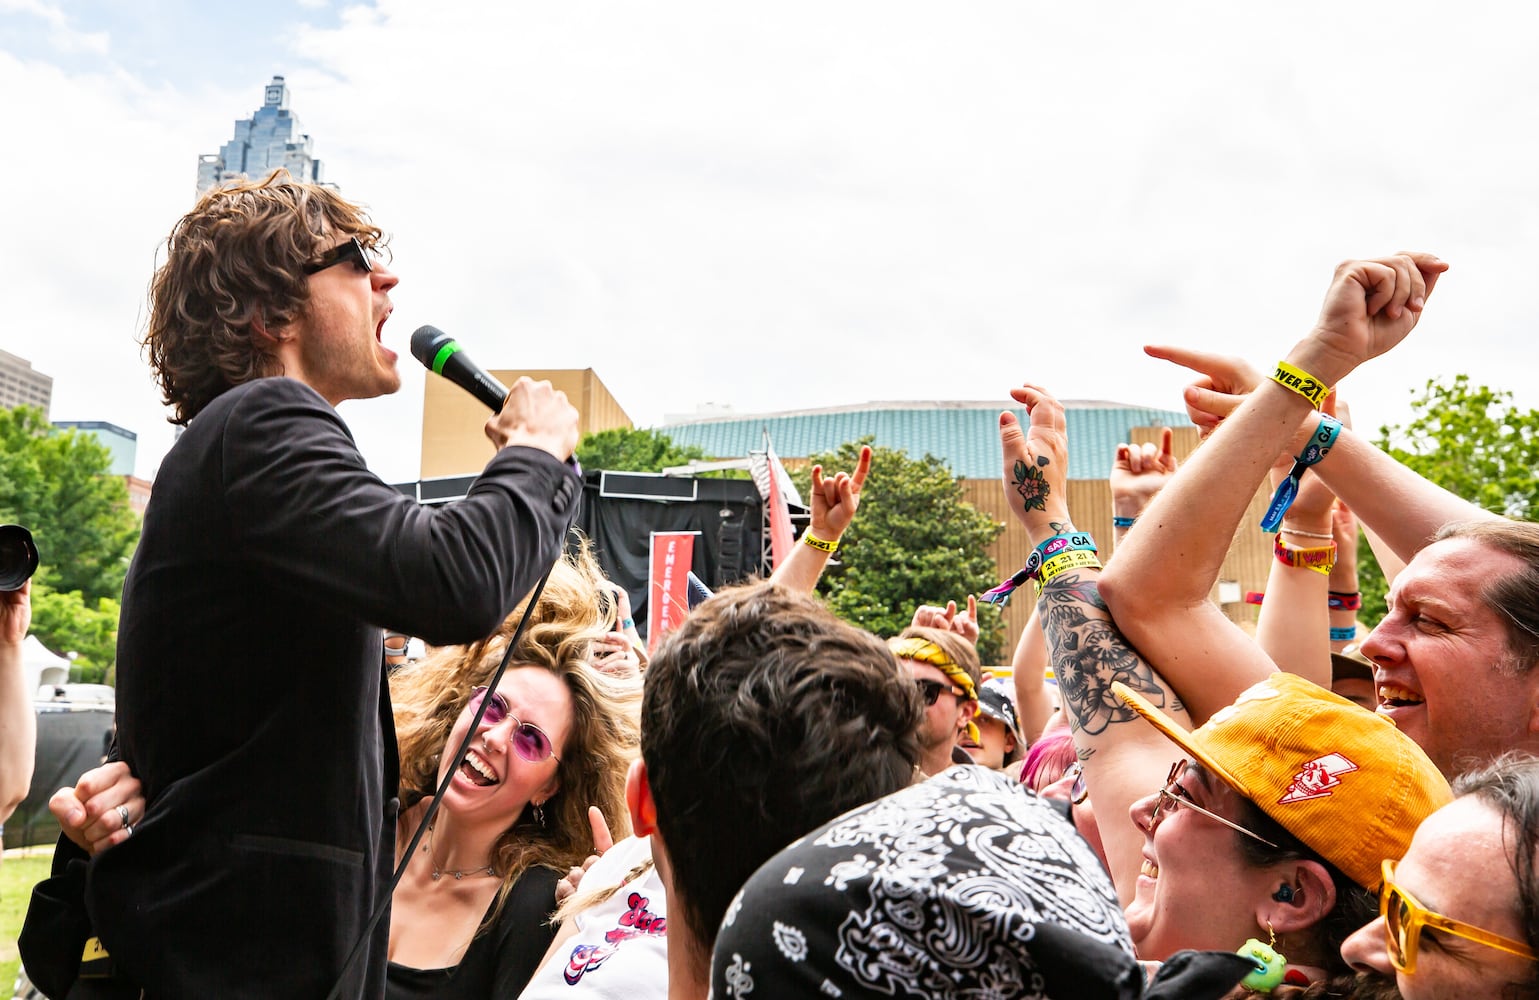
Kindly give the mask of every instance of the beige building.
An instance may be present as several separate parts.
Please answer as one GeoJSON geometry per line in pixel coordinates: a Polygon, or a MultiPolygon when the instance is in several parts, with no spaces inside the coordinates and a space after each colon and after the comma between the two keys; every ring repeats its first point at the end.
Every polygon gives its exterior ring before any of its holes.
{"type": "MultiPolygon", "coordinates": [[[[480,472],[493,455],[493,448],[482,430],[490,413],[483,404],[447,379],[430,375],[425,385],[421,453],[421,478],[425,480],[447,476],[473,475],[480,472]]],[[[550,381],[555,388],[564,392],[580,413],[579,432],[584,434],[616,428],[632,428],[631,420],[594,371],[590,368],[578,370],[497,370],[489,373],[509,387],[520,377],[550,381]]]]}
{"type": "Polygon", "coordinates": [[[52,378],[34,370],[30,362],[0,349],[0,407],[11,408],[22,404],[40,408],[47,419],[51,403],[52,378]]]}

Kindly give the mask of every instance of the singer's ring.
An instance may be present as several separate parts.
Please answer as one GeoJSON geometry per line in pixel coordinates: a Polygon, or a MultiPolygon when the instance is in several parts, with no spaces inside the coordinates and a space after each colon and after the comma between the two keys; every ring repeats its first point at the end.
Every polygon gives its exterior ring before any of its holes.
{"type": "Polygon", "coordinates": [[[127,805],[120,804],[116,808],[121,820],[121,828],[131,835],[132,829],[130,821],[130,813],[127,805]]]}

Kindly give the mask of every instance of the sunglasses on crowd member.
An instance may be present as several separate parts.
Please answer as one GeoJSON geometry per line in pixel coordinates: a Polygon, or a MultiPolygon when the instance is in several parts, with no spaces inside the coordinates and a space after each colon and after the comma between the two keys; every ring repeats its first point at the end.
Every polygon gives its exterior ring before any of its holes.
{"type": "Polygon", "coordinates": [[[1384,918],[1387,949],[1393,967],[1402,973],[1413,974],[1422,930],[1427,927],[1533,961],[1539,960],[1531,949],[1523,943],[1426,909],[1395,882],[1396,861],[1385,859],[1382,866],[1383,883],[1380,896],[1380,915],[1384,918]]]}
{"type": "Polygon", "coordinates": [[[916,679],[915,682],[925,706],[933,706],[942,691],[948,690],[955,696],[960,698],[964,692],[951,685],[930,679],[916,679]]]}
{"type": "Polygon", "coordinates": [[[1225,818],[1195,804],[1184,789],[1178,783],[1178,779],[1184,771],[1188,762],[1183,758],[1172,766],[1165,785],[1157,794],[1157,801],[1150,819],[1150,829],[1158,825],[1162,811],[1179,807],[1188,808],[1268,846],[1278,850],[1278,845],[1267,839],[1225,818]]]}
{"type": "Polygon", "coordinates": [[[304,265],[303,272],[309,276],[343,262],[351,262],[360,272],[367,273],[373,271],[372,260],[373,251],[364,245],[358,237],[354,236],[347,241],[333,248],[314,260],[304,265]]]}
{"type": "Polygon", "coordinates": [[[1064,777],[1071,777],[1072,783],[1070,793],[1070,800],[1073,805],[1079,805],[1084,803],[1088,797],[1088,789],[1083,772],[1083,766],[1082,762],[1077,761],[1064,772],[1064,777]]]}
{"type": "MultiPolygon", "coordinates": [[[[545,732],[533,724],[521,721],[512,715],[505,699],[499,694],[492,692],[482,718],[487,725],[495,727],[510,717],[514,723],[512,738],[513,747],[520,757],[531,763],[541,763],[549,757],[561,762],[554,751],[553,743],[545,732]]],[[[472,711],[478,708],[483,700],[487,700],[489,689],[483,685],[473,689],[469,707],[472,711]]]]}

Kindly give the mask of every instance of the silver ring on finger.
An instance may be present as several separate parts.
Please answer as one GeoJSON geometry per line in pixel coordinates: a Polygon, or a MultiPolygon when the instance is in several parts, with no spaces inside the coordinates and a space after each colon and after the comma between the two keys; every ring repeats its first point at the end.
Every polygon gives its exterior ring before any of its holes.
{"type": "Polygon", "coordinates": [[[131,835],[132,831],[132,826],[130,820],[130,813],[128,808],[125,804],[121,804],[115,807],[121,821],[121,827],[127,834],[131,835]]]}

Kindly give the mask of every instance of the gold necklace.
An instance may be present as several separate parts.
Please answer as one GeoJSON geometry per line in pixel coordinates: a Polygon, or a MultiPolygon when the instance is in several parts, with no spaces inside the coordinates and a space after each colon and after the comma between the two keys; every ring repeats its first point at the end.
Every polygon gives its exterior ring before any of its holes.
{"type": "Polygon", "coordinates": [[[423,845],[423,850],[429,854],[430,866],[432,870],[431,876],[434,882],[438,881],[445,875],[452,875],[456,880],[483,875],[495,875],[494,869],[491,864],[468,870],[445,869],[439,867],[433,855],[432,846],[436,822],[428,826],[428,843],[423,845]]]}

